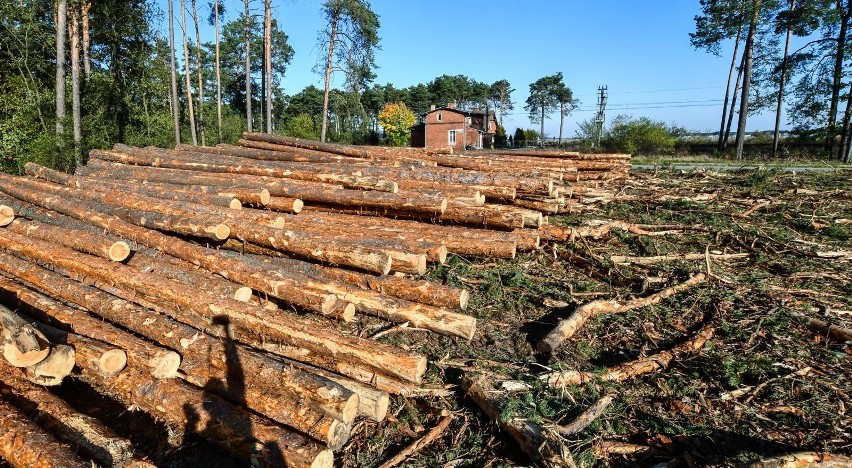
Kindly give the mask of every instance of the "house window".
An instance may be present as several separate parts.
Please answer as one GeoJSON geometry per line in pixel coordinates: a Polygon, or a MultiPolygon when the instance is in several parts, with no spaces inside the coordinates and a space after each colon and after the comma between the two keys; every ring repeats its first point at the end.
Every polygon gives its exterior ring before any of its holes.
{"type": "Polygon", "coordinates": [[[456,130],[450,130],[448,140],[449,144],[454,145],[456,142],[456,130]]]}
{"type": "Polygon", "coordinates": [[[442,115],[443,114],[439,113],[437,115],[437,121],[442,121],[442,115]]]}

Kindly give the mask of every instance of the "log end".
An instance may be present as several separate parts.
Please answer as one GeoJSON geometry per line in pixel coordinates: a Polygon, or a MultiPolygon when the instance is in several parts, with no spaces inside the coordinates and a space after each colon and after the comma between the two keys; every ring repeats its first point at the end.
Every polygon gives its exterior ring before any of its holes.
{"type": "Polygon", "coordinates": [[[250,287],[245,286],[238,288],[235,292],[233,296],[234,299],[241,302],[249,302],[253,295],[253,291],[250,287]]]}
{"type": "Polygon", "coordinates": [[[342,408],[340,420],[351,426],[351,424],[355,419],[358,414],[358,409],[360,405],[360,396],[356,393],[351,393],[342,408]]]}
{"type": "Polygon", "coordinates": [[[117,262],[123,261],[129,257],[131,250],[130,246],[124,241],[118,241],[111,245],[108,251],[108,255],[111,260],[117,262]]]}
{"type": "Polygon", "coordinates": [[[157,352],[149,361],[152,376],[159,379],[172,378],[176,376],[181,362],[181,356],[176,352],[168,350],[157,352]]]}
{"type": "Polygon", "coordinates": [[[111,349],[101,355],[100,359],[98,360],[98,364],[100,371],[104,376],[111,377],[116,375],[122,371],[127,365],[127,356],[125,351],[118,349],[111,349]]]}
{"type": "Polygon", "coordinates": [[[320,311],[325,314],[332,314],[339,304],[339,299],[333,294],[325,294],[320,305],[320,311]]]}
{"type": "Polygon", "coordinates": [[[240,200],[236,198],[233,198],[229,203],[229,208],[232,209],[237,210],[241,210],[242,208],[242,204],[240,200]]]}
{"type": "Polygon", "coordinates": [[[304,202],[300,199],[295,199],[293,203],[292,211],[297,214],[301,212],[303,210],[304,206],[304,202]]]}
{"type": "Polygon", "coordinates": [[[286,225],[286,219],[284,218],[279,216],[274,219],[274,220],[270,222],[270,226],[271,226],[278,229],[283,229],[286,225]]]}
{"type": "Polygon", "coordinates": [[[332,468],[334,464],[334,456],[332,450],[323,450],[317,454],[310,466],[310,468],[332,468]]]}
{"type": "Polygon", "coordinates": [[[389,406],[390,397],[388,393],[384,391],[376,400],[371,412],[368,416],[373,420],[377,422],[381,422],[386,418],[389,406]]]}
{"type": "Polygon", "coordinates": [[[51,349],[49,340],[38,330],[29,324],[25,324],[13,333],[4,330],[3,336],[4,340],[3,351],[3,355],[9,363],[16,367],[27,367],[35,365],[41,362],[49,356],[51,349]]]}
{"type": "Polygon", "coordinates": [[[439,212],[440,214],[444,214],[448,206],[448,200],[445,198],[444,197],[441,201],[439,212]]]}
{"type": "Polygon", "coordinates": [[[463,289],[459,294],[459,306],[461,310],[466,310],[467,307],[469,302],[470,295],[468,291],[463,289]]]}
{"type": "Polygon", "coordinates": [[[230,227],[225,224],[220,224],[215,227],[214,233],[215,237],[219,240],[227,240],[230,235],[230,227]]]}
{"type": "Polygon", "coordinates": [[[33,382],[43,385],[59,385],[64,377],[70,374],[76,362],[76,353],[73,347],[59,344],[53,347],[47,357],[36,365],[28,367],[26,371],[27,378],[33,382]]]}
{"type": "Polygon", "coordinates": [[[42,349],[33,350],[22,352],[12,343],[6,343],[3,348],[3,356],[13,366],[21,368],[32,366],[44,360],[50,352],[50,348],[46,347],[42,349]]]}
{"type": "Polygon", "coordinates": [[[439,248],[437,252],[437,261],[442,265],[446,263],[448,251],[447,246],[442,244],[439,248]]]}
{"type": "Polygon", "coordinates": [[[262,189],[259,195],[259,198],[260,204],[264,206],[268,204],[271,198],[271,195],[268,189],[262,189]]]}
{"type": "Polygon", "coordinates": [[[14,211],[11,207],[4,205],[0,205],[0,226],[6,226],[10,224],[14,219],[14,211]]]}
{"type": "Polygon", "coordinates": [[[335,419],[329,426],[328,430],[326,443],[328,448],[332,450],[340,450],[348,441],[351,434],[351,426],[335,419]]]}
{"type": "Polygon", "coordinates": [[[346,322],[350,322],[354,320],[356,309],[355,305],[351,303],[346,303],[341,312],[341,319],[346,322]]]}
{"type": "Polygon", "coordinates": [[[427,259],[426,255],[421,255],[417,257],[416,262],[416,274],[421,275],[425,274],[426,273],[427,265],[427,259]]]}

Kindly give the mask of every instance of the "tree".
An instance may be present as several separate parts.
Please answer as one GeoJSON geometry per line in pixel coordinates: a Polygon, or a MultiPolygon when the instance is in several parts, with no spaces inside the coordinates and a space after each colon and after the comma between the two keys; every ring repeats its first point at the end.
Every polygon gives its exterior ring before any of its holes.
{"type": "Polygon", "coordinates": [[[74,152],[75,170],[82,166],[82,144],[80,78],[80,28],[79,24],[80,12],[76,5],[72,5],[71,12],[68,19],[68,26],[70,42],[71,62],[72,90],[72,120],[74,147],[74,152]]]}
{"type": "Polygon", "coordinates": [[[524,130],[520,128],[516,128],[515,132],[514,133],[514,142],[515,146],[525,146],[526,144],[526,136],[524,130]]]}
{"type": "Polygon", "coordinates": [[[191,134],[192,136],[192,144],[196,147],[198,144],[193,99],[192,93],[191,80],[190,63],[188,47],[188,35],[186,19],[186,9],[185,0],[181,0],[181,21],[183,33],[182,38],[185,75],[185,82],[191,134]]]}
{"type": "Polygon", "coordinates": [[[272,51],[271,18],[271,0],[265,0],[264,5],[264,88],[266,91],[265,102],[266,100],[266,132],[271,134],[273,130],[272,119],[272,51]]]}
{"type": "Polygon", "coordinates": [[[497,113],[499,122],[502,127],[504,114],[509,111],[514,109],[514,105],[511,98],[511,93],[515,91],[507,80],[503,79],[497,81],[490,85],[489,92],[489,101],[497,113]]]}
{"type": "Polygon", "coordinates": [[[181,142],[180,131],[180,111],[177,87],[177,77],[175,53],[174,23],[173,12],[173,0],[168,0],[169,41],[170,57],[171,87],[171,107],[173,116],[175,140],[176,145],[181,142]]]}
{"type": "Polygon", "coordinates": [[[407,146],[410,138],[410,127],[415,123],[416,118],[413,112],[411,112],[403,102],[387,103],[378,115],[379,123],[383,128],[391,146],[407,146]]]}
{"type": "Polygon", "coordinates": [[[250,0],[244,0],[245,11],[243,17],[244,31],[245,57],[245,94],[246,98],[245,107],[247,123],[247,131],[252,132],[252,114],[251,72],[251,29],[252,21],[250,9],[250,0]]]}
{"type": "MultiPolygon", "coordinates": [[[[790,0],[787,21],[783,21],[783,26],[786,30],[786,37],[783,57],[781,65],[776,111],[775,122],[773,137],[772,157],[775,158],[777,154],[779,142],[781,119],[781,115],[784,98],[785,85],[787,78],[789,54],[789,50],[793,29],[793,23],[788,19],[793,16],[796,5],[796,0],[790,0]]],[[[779,28],[775,28],[777,33],[779,28]]]]}
{"type": "Polygon", "coordinates": [[[91,3],[89,0],[85,0],[81,2],[82,40],[82,49],[85,80],[89,80],[91,73],[90,44],[90,21],[91,3]]]}
{"type": "Polygon", "coordinates": [[[201,55],[201,46],[198,22],[198,14],[196,4],[196,0],[191,0],[191,5],[196,41],[196,63],[198,87],[198,129],[202,146],[206,146],[205,129],[203,116],[204,96],[204,90],[203,69],[201,55]]]}
{"type": "MultiPolygon", "coordinates": [[[[544,125],[546,117],[559,107],[559,95],[560,91],[564,86],[562,72],[543,77],[537,80],[529,86],[530,94],[526,101],[525,109],[528,111],[531,122],[540,124],[540,136],[544,136],[544,125]]],[[[543,138],[540,142],[543,146],[543,138]]]]}
{"type": "Polygon", "coordinates": [[[739,115],[736,139],[736,158],[742,160],[747,119],[749,111],[749,94],[751,83],[755,39],[761,12],[762,4],[762,0],[754,0],[750,7],[750,18],[744,51],[743,70],[744,68],[743,83],[741,91],[739,115]]]}
{"type": "Polygon", "coordinates": [[[326,141],[328,119],[329,97],[333,72],[337,70],[347,72],[347,79],[361,83],[360,77],[365,76],[374,66],[374,52],[379,46],[378,28],[379,30],[379,17],[372,11],[368,0],[326,0],[322,10],[327,21],[326,29],[320,32],[320,49],[327,50],[324,69],[324,91],[323,110],[320,140],[326,141]]]}
{"type": "Polygon", "coordinates": [[[56,124],[57,144],[62,148],[62,140],[64,136],[64,123],[66,114],[65,61],[65,39],[67,12],[67,5],[66,0],[58,0],[57,4],[56,21],[56,33],[55,37],[56,49],[56,124]]]}
{"type": "Polygon", "coordinates": [[[208,23],[215,27],[215,62],[216,78],[217,100],[217,141],[222,142],[222,90],[220,52],[220,16],[225,13],[225,7],[221,0],[214,0],[214,2],[209,4],[212,13],[208,19],[208,23]]]}
{"type": "Polygon", "coordinates": [[[561,145],[563,138],[564,118],[577,107],[578,101],[573,98],[573,94],[570,88],[560,81],[557,85],[554,91],[559,107],[560,121],[559,140],[558,140],[561,145]]]}

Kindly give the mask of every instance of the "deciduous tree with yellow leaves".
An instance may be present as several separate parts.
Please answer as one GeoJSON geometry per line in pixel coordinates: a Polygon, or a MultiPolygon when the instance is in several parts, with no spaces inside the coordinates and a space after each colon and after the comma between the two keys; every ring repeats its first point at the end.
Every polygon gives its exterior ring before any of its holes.
{"type": "Polygon", "coordinates": [[[402,102],[387,103],[378,115],[379,124],[382,126],[389,141],[392,146],[407,146],[410,136],[410,127],[415,124],[416,118],[413,112],[402,102]]]}

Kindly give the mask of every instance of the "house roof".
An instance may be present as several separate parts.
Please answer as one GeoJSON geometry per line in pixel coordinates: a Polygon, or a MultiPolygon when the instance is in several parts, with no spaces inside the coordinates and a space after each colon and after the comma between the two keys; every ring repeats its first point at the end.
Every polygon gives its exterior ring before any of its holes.
{"type": "MultiPolygon", "coordinates": [[[[425,115],[436,112],[443,111],[447,111],[459,113],[467,116],[480,115],[485,115],[487,112],[480,110],[465,110],[443,106],[441,107],[437,107],[436,109],[428,111],[425,115]]],[[[489,117],[495,116],[495,112],[489,109],[488,114],[489,117]]]]}

